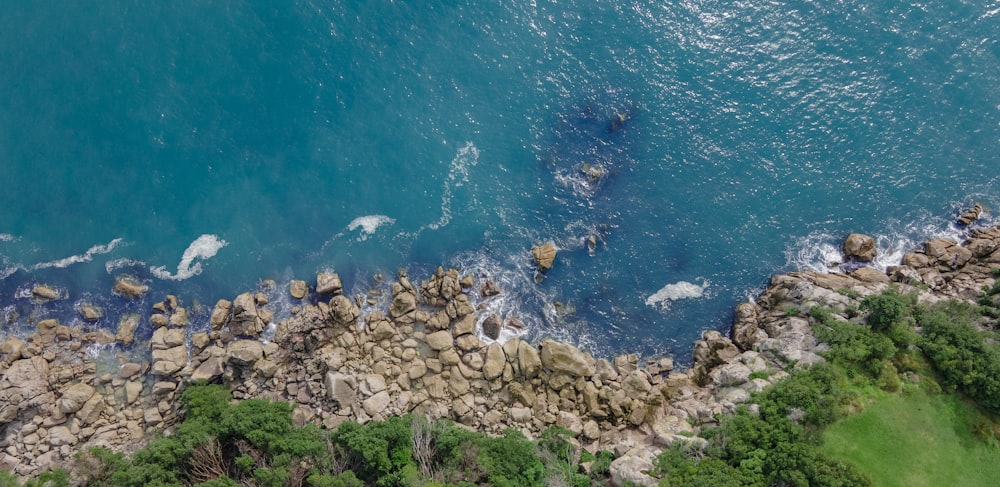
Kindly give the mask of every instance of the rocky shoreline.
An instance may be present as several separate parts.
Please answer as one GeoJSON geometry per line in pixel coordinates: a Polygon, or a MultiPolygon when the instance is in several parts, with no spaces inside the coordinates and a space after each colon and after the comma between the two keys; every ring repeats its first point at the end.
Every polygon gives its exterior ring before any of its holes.
{"type": "MultiPolygon", "coordinates": [[[[128,452],[159,432],[168,432],[181,419],[178,397],[188,384],[204,381],[228,384],[236,398],[264,398],[295,403],[294,421],[332,428],[347,420],[365,422],[410,413],[446,418],[490,434],[516,427],[532,438],[551,425],[566,427],[587,450],[609,449],[619,455],[611,467],[615,483],[656,484],[647,474],[657,453],[676,442],[699,442],[697,431],[749,400],[749,395],[786,376],[788,370],[820,362],[825,346],[814,337],[806,312],[813,306],[826,306],[846,320],[860,320],[856,312],[860,299],[894,285],[928,303],[944,299],[976,300],[993,283],[1000,264],[1000,227],[971,230],[963,243],[932,239],[884,272],[862,265],[874,257],[871,238],[852,234],[844,242],[844,256],[861,266],[847,273],[796,272],[775,276],[756,302],[738,304],[730,338],[709,330],[695,343],[693,367],[675,371],[671,357],[644,359],[628,354],[609,359],[595,358],[571,345],[547,339],[535,345],[514,337],[502,344],[493,340],[505,325],[497,316],[482,316],[469,299],[473,292],[486,298],[502,291],[488,283],[479,284],[456,269],[442,270],[415,286],[402,272],[392,285],[389,309],[362,316],[358,303],[343,294],[339,278],[330,272],[318,275],[314,285],[293,280],[287,293],[296,304],[291,317],[278,323],[271,341],[260,337],[275,315],[264,294],[243,293],[231,301],[221,299],[211,312],[211,331],[194,333],[187,329],[188,312],[173,295],[156,304],[146,318],[155,328],[144,359],[124,358],[114,372],[101,372],[85,353],[86,346],[96,343],[132,344],[140,317],[124,317],[117,334],[70,328],[52,319],[37,321],[37,330],[25,339],[9,337],[0,346],[0,468],[26,478],[66,463],[76,451],[97,445],[128,452]]],[[[961,224],[972,224],[983,209],[977,207],[962,217],[961,224]]],[[[124,281],[117,293],[142,293],[124,281]]]]}

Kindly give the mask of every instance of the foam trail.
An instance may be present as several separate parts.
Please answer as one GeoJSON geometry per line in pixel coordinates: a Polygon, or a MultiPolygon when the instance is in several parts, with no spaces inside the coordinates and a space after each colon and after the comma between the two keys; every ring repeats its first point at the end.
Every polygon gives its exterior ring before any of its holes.
{"type": "Polygon", "coordinates": [[[12,235],[7,233],[0,233],[0,242],[10,242],[14,240],[16,238],[12,235]]]}
{"type": "Polygon", "coordinates": [[[183,280],[202,273],[202,267],[200,262],[195,262],[196,259],[206,260],[216,255],[219,249],[227,245],[226,241],[219,239],[216,235],[204,234],[191,243],[187,249],[183,253],[182,258],[178,266],[176,274],[172,274],[166,270],[165,266],[151,267],[150,270],[157,278],[169,280],[183,280]]]}
{"type": "Polygon", "coordinates": [[[666,285],[655,293],[648,297],[645,301],[646,306],[657,307],[661,309],[665,309],[669,307],[671,301],[682,299],[693,299],[703,297],[710,283],[706,280],[702,280],[702,284],[700,285],[685,281],[681,281],[666,285]]]}
{"type": "Polygon", "coordinates": [[[96,245],[87,250],[84,254],[76,255],[53,261],[39,263],[32,266],[31,270],[51,268],[64,268],[74,264],[92,261],[94,256],[97,255],[110,253],[114,248],[122,242],[122,238],[117,238],[105,245],[96,245]]]}
{"type": "Polygon", "coordinates": [[[394,224],[396,220],[390,217],[383,215],[369,215],[356,218],[347,225],[347,230],[352,232],[361,229],[359,239],[359,241],[364,241],[376,231],[380,227],[384,225],[390,225],[394,224]]]}
{"type": "Polygon", "coordinates": [[[469,172],[469,168],[477,164],[480,155],[479,151],[472,142],[467,142],[465,146],[459,149],[456,155],[451,162],[450,166],[449,173],[444,184],[441,203],[441,209],[442,215],[438,221],[424,226],[420,230],[426,229],[436,230],[447,225],[450,221],[452,216],[451,209],[451,201],[453,188],[461,187],[464,183],[468,182],[469,172]]]}
{"type": "Polygon", "coordinates": [[[119,269],[127,267],[143,267],[147,264],[143,261],[125,258],[109,260],[105,265],[106,272],[110,274],[119,269]]]}

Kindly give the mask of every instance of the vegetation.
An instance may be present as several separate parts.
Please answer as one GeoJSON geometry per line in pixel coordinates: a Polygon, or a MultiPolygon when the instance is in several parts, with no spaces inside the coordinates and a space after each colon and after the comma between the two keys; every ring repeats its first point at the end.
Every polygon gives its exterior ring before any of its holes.
{"type": "Polygon", "coordinates": [[[757,408],[741,408],[734,416],[722,417],[717,428],[704,429],[700,435],[709,442],[705,448],[695,451],[686,446],[672,448],[659,457],[657,465],[664,486],[741,486],[992,485],[1000,469],[1000,429],[991,414],[1000,409],[1000,358],[991,334],[975,327],[982,318],[982,308],[954,302],[931,307],[917,305],[916,299],[890,288],[886,293],[865,297],[857,309],[868,313],[864,324],[843,321],[825,307],[808,310],[818,339],[830,345],[826,363],[796,372],[751,399],[757,408]],[[960,395],[941,395],[937,377],[948,389],[966,394],[978,404],[968,405],[960,395]],[[923,334],[918,336],[913,327],[921,327],[923,334]]]}
{"type": "MultiPolygon", "coordinates": [[[[250,399],[234,403],[228,390],[218,385],[190,386],[181,397],[186,411],[183,422],[176,427],[173,435],[156,439],[130,457],[98,447],[77,454],[73,471],[87,486],[197,486],[202,487],[267,486],[359,487],[364,486],[532,486],[553,485],[582,486],[605,485],[612,456],[608,451],[583,456],[569,431],[555,427],[544,432],[537,443],[528,440],[519,432],[511,429],[498,438],[460,428],[449,421],[407,415],[361,425],[347,421],[331,432],[312,426],[296,427],[292,422],[291,404],[250,399]],[[581,461],[591,464],[591,476],[582,472],[581,461]]],[[[27,483],[24,487],[61,487],[70,485],[68,473],[57,469],[27,483]]],[[[0,472],[0,487],[20,485],[14,477],[0,472]]]]}

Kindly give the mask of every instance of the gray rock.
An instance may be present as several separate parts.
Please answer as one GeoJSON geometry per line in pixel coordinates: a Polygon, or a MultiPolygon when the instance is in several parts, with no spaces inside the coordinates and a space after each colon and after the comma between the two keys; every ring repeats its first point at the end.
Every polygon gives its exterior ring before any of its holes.
{"type": "Polygon", "coordinates": [[[317,275],[317,293],[322,295],[342,293],[342,284],[338,274],[329,272],[322,272],[317,275]]]}
{"type": "Polygon", "coordinates": [[[289,287],[289,291],[292,298],[301,300],[305,298],[308,292],[308,287],[306,282],[301,280],[291,280],[289,287]]]}
{"type": "Polygon", "coordinates": [[[342,408],[352,406],[357,400],[357,379],[352,375],[344,374],[337,372],[329,371],[325,377],[325,381],[328,397],[338,403],[342,408]]]}
{"type": "Polygon", "coordinates": [[[263,357],[263,346],[257,340],[238,340],[230,343],[227,347],[227,354],[230,361],[238,365],[250,365],[263,357]]]}
{"type": "Polygon", "coordinates": [[[556,373],[564,373],[576,377],[588,377],[595,374],[595,361],[589,356],[570,344],[559,342],[549,339],[544,339],[540,345],[542,366],[556,373]]]}
{"type": "Polygon", "coordinates": [[[113,291],[117,294],[130,298],[136,299],[141,297],[149,290],[148,286],[144,285],[137,279],[131,276],[122,275],[117,277],[113,291]]]}
{"type": "Polygon", "coordinates": [[[56,426],[48,430],[49,435],[48,437],[50,446],[56,447],[66,445],[75,445],[78,441],[77,437],[73,434],[67,426],[56,426]]]}
{"type": "Polygon", "coordinates": [[[501,376],[507,363],[507,358],[503,350],[502,346],[495,342],[489,345],[486,349],[486,357],[482,369],[483,375],[487,380],[491,380],[501,376]]]}
{"type": "Polygon", "coordinates": [[[451,333],[446,330],[442,330],[430,334],[426,336],[425,340],[428,346],[433,350],[439,351],[452,348],[454,339],[451,333]]]}
{"type": "Polygon", "coordinates": [[[648,474],[655,468],[651,461],[638,455],[631,454],[630,453],[613,460],[610,466],[610,474],[613,485],[620,486],[624,485],[629,482],[635,485],[646,487],[656,487],[658,484],[658,480],[648,474]]]}
{"type": "Polygon", "coordinates": [[[388,391],[382,391],[363,401],[363,408],[369,416],[374,416],[379,413],[385,413],[385,410],[391,399],[388,391]]]}
{"type": "Polygon", "coordinates": [[[496,340],[499,338],[502,327],[502,321],[499,315],[494,313],[489,315],[483,322],[482,327],[483,335],[492,340],[496,340]]]}
{"type": "Polygon", "coordinates": [[[60,299],[60,295],[58,291],[48,286],[43,284],[33,286],[31,294],[37,298],[49,300],[55,300],[60,299]]]}
{"type": "Polygon", "coordinates": [[[557,250],[553,242],[548,242],[532,247],[532,254],[536,264],[540,271],[544,272],[549,270],[553,265],[557,250]]]}
{"type": "Polygon", "coordinates": [[[134,341],[135,333],[139,324],[139,315],[133,313],[122,316],[115,336],[115,340],[127,346],[132,344],[134,341]]]}
{"type": "Polygon", "coordinates": [[[70,414],[79,411],[83,406],[96,392],[95,388],[87,384],[81,383],[77,383],[64,390],[61,398],[59,402],[59,408],[63,413],[70,414]]]}

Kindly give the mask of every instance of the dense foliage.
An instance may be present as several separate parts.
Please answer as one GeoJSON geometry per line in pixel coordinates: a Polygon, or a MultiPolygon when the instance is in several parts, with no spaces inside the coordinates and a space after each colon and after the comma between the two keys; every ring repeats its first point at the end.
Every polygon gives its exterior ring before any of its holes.
{"type": "MultiPolygon", "coordinates": [[[[311,426],[294,426],[291,404],[250,399],[234,403],[228,390],[218,385],[190,386],[181,397],[187,413],[172,435],[159,438],[130,457],[97,447],[76,455],[74,472],[85,485],[138,487],[169,486],[229,487],[245,485],[339,487],[384,486],[540,486],[548,484],[575,486],[605,485],[611,455],[604,451],[596,457],[588,454],[583,460],[594,464],[593,477],[582,473],[580,449],[568,430],[556,428],[545,431],[538,442],[531,442],[514,429],[497,438],[461,428],[450,422],[409,415],[362,425],[349,421],[330,431],[311,426]]],[[[25,487],[61,487],[70,483],[66,471],[55,471],[30,482],[25,487]]],[[[0,476],[0,487],[20,485],[14,479],[0,476]]]]}

